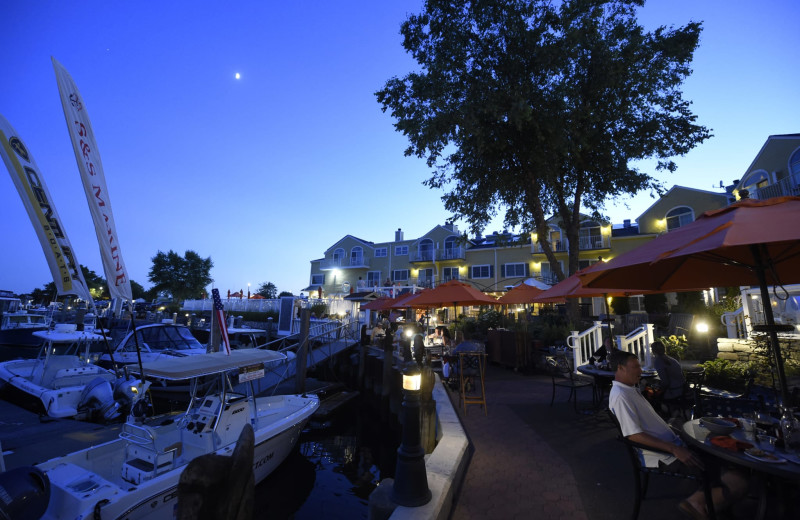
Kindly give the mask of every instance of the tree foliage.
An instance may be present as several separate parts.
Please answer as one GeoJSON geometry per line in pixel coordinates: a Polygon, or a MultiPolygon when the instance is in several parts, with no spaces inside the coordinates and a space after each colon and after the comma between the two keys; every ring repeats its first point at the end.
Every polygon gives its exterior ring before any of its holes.
{"type": "Polygon", "coordinates": [[[260,285],[258,291],[255,293],[262,296],[267,299],[275,299],[277,296],[277,287],[271,282],[265,282],[260,285]]]}
{"type": "Polygon", "coordinates": [[[643,159],[657,159],[658,170],[675,170],[671,157],[684,154],[710,136],[709,130],[695,123],[696,119],[680,90],[683,80],[691,73],[690,64],[702,27],[694,21],[680,28],[660,28],[648,33],[636,21],[635,10],[645,0],[562,0],[495,0],[475,1],[427,0],[422,14],[412,15],[401,25],[404,47],[420,65],[421,71],[390,79],[376,95],[381,107],[395,118],[395,128],[410,140],[405,153],[425,159],[434,172],[423,184],[446,191],[442,198],[447,211],[470,222],[473,231],[481,231],[501,206],[505,211],[505,226],[537,232],[540,243],[558,277],[565,277],[547,240],[547,215],[554,214],[569,243],[569,273],[577,270],[581,207],[599,217],[607,199],[649,190],[661,191],[660,181],[630,163],[643,159]]]}
{"type": "Polygon", "coordinates": [[[152,290],[169,294],[175,301],[179,301],[191,298],[198,298],[202,295],[204,288],[213,281],[209,274],[213,264],[211,258],[202,258],[195,251],[187,250],[183,257],[171,250],[166,253],[159,251],[152,259],[152,266],[147,277],[153,285],[152,290]]]}

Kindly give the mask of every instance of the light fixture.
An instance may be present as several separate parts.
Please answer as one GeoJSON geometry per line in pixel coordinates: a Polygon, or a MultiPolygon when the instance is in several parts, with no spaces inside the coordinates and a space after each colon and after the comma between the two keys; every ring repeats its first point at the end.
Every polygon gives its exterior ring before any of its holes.
{"type": "Polygon", "coordinates": [[[421,373],[416,364],[411,364],[403,373],[403,391],[404,397],[402,405],[402,442],[397,451],[397,460],[394,480],[391,497],[396,504],[407,507],[416,507],[421,506],[429,502],[432,496],[427,480],[427,472],[424,459],[425,453],[420,440],[420,399],[421,373]]]}
{"type": "Polygon", "coordinates": [[[707,323],[703,322],[699,322],[696,326],[696,330],[701,333],[706,333],[709,331],[709,327],[707,323]]]}

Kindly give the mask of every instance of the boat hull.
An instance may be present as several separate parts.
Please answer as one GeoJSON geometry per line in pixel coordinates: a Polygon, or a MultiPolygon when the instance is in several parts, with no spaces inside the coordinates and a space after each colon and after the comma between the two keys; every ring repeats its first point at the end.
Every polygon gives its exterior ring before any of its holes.
{"type": "MultiPolygon", "coordinates": [[[[172,519],[176,517],[178,504],[178,483],[182,472],[189,460],[185,460],[175,468],[137,484],[128,481],[112,480],[116,477],[93,472],[86,468],[93,455],[108,461],[116,473],[122,468],[125,449],[131,446],[124,439],[120,439],[43,463],[38,467],[47,473],[51,487],[51,499],[43,519],[76,520],[93,518],[112,519],[172,519]]],[[[254,449],[253,470],[256,484],[260,482],[279,466],[295,446],[301,432],[309,418],[319,406],[317,397],[281,396],[274,398],[259,398],[258,409],[260,415],[280,413],[280,409],[273,404],[280,398],[297,400],[296,409],[268,426],[254,430],[254,449]]],[[[211,453],[224,456],[231,456],[237,444],[233,442],[211,453]]]]}

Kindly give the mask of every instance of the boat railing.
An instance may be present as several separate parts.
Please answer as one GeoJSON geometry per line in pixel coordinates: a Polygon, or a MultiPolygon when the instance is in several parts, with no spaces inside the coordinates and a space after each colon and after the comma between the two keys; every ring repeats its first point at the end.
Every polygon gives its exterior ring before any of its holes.
{"type": "Polygon", "coordinates": [[[118,437],[135,444],[147,447],[149,446],[155,451],[156,434],[151,428],[145,425],[138,425],[127,422],[123,424],[122,430],[118,437]]]}

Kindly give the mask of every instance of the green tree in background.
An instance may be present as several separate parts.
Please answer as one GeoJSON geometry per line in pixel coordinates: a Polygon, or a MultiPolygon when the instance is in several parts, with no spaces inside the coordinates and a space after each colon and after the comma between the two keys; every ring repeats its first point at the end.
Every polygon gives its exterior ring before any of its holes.
{"type": "Polygon", "coordinates": [[[277,296],[277,287],[271,282],[265,282],[260,285],[258,291],[255,293],[262,296],[267,299],[275,299],[277,296]]]}
{"type": "Polygon", "coordinates": [[[152,290],[169,294],[175,302],[191,298],[200,298],[206,286],[213,282],[209,272],[213,266],[211,258],[201,258],[195,251],[187,250],[183,257],[171,250],[166,253],[159,251],[152,259],[152,266],[147,277],[153,285],[152,290]]]}
{"type": "Polygon", "coordinates": [[[470,222],[473,231],[481,231],[501,207],[505,210],[505,226],[534,231],[557,277],[565,276],[548,240],[547,216],[553,213],[569,244],[569,274],[577,271],[581,207],[589,210],[599,219],[606,200],[646,190],[661,192],[661,182],[630,163],[644,158],[657,160],[657,170],[676,170],[671,157],[684,154],[710,136],[708,129],[695,123],[696,117],[682,96],[681,85],[691,72],[690,65],[702,29],[699,22],[647,32],[636,22],[636,10],[645,0],[561,0],[513,0],[476,1],[428,0],[421,14],[411,15],[402,25],[403,45],[422,70],[388,80],[376,94],[379,104],[395,118],[395,128],[410,140],[405,154],[425,158],[434,172],[423,184],[446,192],[442,197],[447,211],[470,222]]]}

